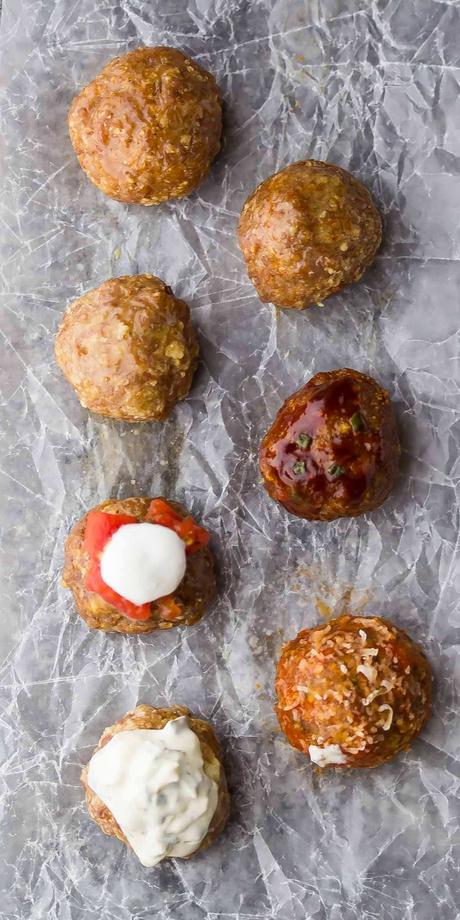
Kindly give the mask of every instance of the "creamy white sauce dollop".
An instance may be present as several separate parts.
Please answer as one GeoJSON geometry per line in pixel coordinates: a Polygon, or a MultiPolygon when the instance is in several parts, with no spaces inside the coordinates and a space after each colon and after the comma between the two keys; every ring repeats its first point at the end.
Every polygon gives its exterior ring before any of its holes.
{"type": "Polygon", "coordinates": [[[319,766],[322,767],[329,765],[336,765],[345,764],[348,760],[338,744],[332,744],[324,748],[314,745],[309,745],[309,754],[312,761],[319,766]]]}
{"type": "Polygon", "coordinates": [[[100,563],[101,576],[106,585],[131,602],[138,605],[151,602],[174,592],[184,577],[186,568],[186,545],[172,529],[147,522],[122,525],[107,542],[101,554],[100,563]]]}
{"type": "Polygon", "coordinates": [[[200,742],[184,716],[167,723],[163,729],[122,731],[114,735],[108,743],[93,755],[88,768],[88,784],[110,810],[140,861],[145,867],[152,867],[165,857],[185,857],[196,850],[206,834],[217,806],[218,796],[217,783],[205,774],[200,742]]]}

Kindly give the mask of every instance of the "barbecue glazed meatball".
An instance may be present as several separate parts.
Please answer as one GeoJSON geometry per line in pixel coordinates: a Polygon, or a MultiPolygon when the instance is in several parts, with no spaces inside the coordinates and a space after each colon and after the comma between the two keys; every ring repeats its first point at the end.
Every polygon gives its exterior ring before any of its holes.
{"type": "Polygon", "coordinates": [[[348,368],[316,375],[301,389],[288,398],[279,411],[272,426],[263,439],[260,451],[260,467],[267,492],[291,513],[310,520],[331,520],[341,517],[351,517],[366,513],[379,507],[391,491],[397,474],[400,451],[394,416],[388,393],[372,378],[348,368]]]}
{"type": "Polygon", "coordinates": [[[249,275],[262,301],[269,301],[280,307],[303,309],[318,303],[360,278],[373,259],[382,237],[381,219],[366,188],[348,172],[332,164],[311,160],[294,163],[269,178],[256,188],[244,205],[239,224],[239,239],[249,275]]]}
{"type": "MultiPolygon", "coordinates": [[[[193,717],[187,708],[180,706],[173,706],[169,708],[156,708],[146,705],[138,705],[134,711],[128,713],[114,724],[104,730],[94,753],[108,743],[118,732],[138,730],[160,730],[169,722],[183,716],[187,717],[189,726],[199,738],[206,775],[218,784],[218,799],[216,809],[207,833],[195,852],[206,848],[213,843],[223,830],[227,822],[230,808],[230,800],[218,741],[212,728],[208,722],[193,717]]],[[[129,847],[127,839],[109,809],[88,785],[88,766],[84,766],[81,776],[81,781],[85,791],[87,807],[91,818],[95,821],[106,835],[117,838],[129,847]]]]}
{"type": "MultiPolygon", "coordinates": [[[[85,587],[91,560],[85,548],[84,542],[88,513],[73,526],[66,540],[62,584],[71,590],[79,614],[91,628],[129,634],[147,633],[157,629],[168,629],[177,625],[190,625],[200,620],[215,596],[216,592],[213,557],[207,546],[203,546],[192,555],[187,556],[186,574],[173,595],[174,602],[181,610],[180,615],[172,615],[158,602],[152,602],[148,620],[131,619],[99,595],[85,587]]],[[[136,497],[122,500],[108,500],[95,507],[94,511],[102,511],[112,515],[132,515],[139,523],[148,520],[147,514],[153,499],[136,497]]],[[[186,519],[187,513],[181,505],[169,500],[168,505],[182,518],[186,519]]]]}
{"type": "Polygon", "coordinates": [[[163,420],[171,413],[176,403],[188,394],[197,364],[198,345],[187,304],[174,296],[170,288],[158,278],[145,274],[111,279],[85,294],[68,307],[56,338],[56,359],[63,373],[76,392],[82,406],[100,415],[131,422],[163,420]]]}
{"type": "Polygon", "coordinates": [[[201,183],[219,149],[222,126],[221,101],[218,88],[212,76],[176,49],[164,47],[138,49],[110,62],[95,79],[82,90],[72,103],[68,117],[70,137],[81,166],[93,183],[108,196],[123,202],[150,205],[189,194],[201,183]]]}
{"type": "Polygon", "coordinates": [[[292,745],[310,756],[311,760],[319,766],[374,767],[384,763],[409,746],[421,729],[429,715],[431,698],[431,672],[429,663],[422,652],[405,633],[384,619],[344,615],[323,625],[301,631],[296,638],[285,646],[278,662],[276,688],[278,703],[276,710],[281,728],[292,745]]]}

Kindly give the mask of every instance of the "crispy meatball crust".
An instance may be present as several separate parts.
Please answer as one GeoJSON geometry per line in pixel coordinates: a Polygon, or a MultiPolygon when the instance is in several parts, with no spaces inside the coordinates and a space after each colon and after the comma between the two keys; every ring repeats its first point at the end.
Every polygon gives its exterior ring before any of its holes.
{"type": "Polygon", "coordinates": [[[75,301],[68,307],[57,335],[55,349],[57,362],[66,378],[73,387],[83,407],[106,417],[133,422],[165,420],[178,402],[188,394],[198,360],[198,344],[187,304],[174,296],[170,288],[155,276],[143,274],[134,276],[123,276],[108,280],[75,301]]]}
{"type": "Polygon", "coordinates": [[[201,183],[219,149],[222,126],[222,106],[219,91],[213,76],[176,49],[164,47],[139,48],[110,62],[94,80],[85,87],[73,101],[68,118],[70,138],[81,166],[93,183],[107,195],[122,202],[150,205],[189,194],[201,183]]]}
{"type": "Polygon", "coordinates": [[[278,701],[276,711],[280,725],[291,745],[307,754],[311,744],[325,749],[329,745],[339,745],[346,759],[345,767],[374,767],[384,763],[409,747],[429,716],[431,699],[431,669],[425,655],[405,633],[384,619],[344,615],[324,625],[302,631],[284,647],[277,669],[276,690],[278,701]]]}
{"type": "MultiPolygon", "coordinates": [[[[165,708],[156,708],[146,705],[138,705],[133,712],[129,712],[114,724],[105,729],[93,754],[110,741],[117,732],[147,729],[160,730],[169,722],[182,716],[187,716],[190,729],[199,737],[206,775],[218,784],[218,800],[216,809],[206,836],[195,852],[205,849],[213,843],[223,830],[228,820],[230,808],[230,799],[221,758],[220,746],[211,725],[207,722],[193,717],[187,708],[180,706],[165,708]]],[[[129,847],[128,841],[108,808],[88,785],[88,766],[84,766],[81,776],[81,781],[85,791],[88,813],[106,835],[116,837],[129,847]]]]}
{"type": "Polygon", "coordinates": [[[331,520],[341,517],[353,517],[376,509],[385,501],[393,486],[397,475],[400,451],[396,425],[389,395],[373,378],[351,369],[345,368],[315,375],[305,386],[288,398],[279,411],[273,424],[263,439],[260,450],[260,468],[268,494],[291,513],[310,520],[331,520]]]}
{"type": "Polygon", "coordinates": [[[243,207],[239,224],[239,241],[247,266],[247,270],[261,300],[271,302],[280,307],[303,309],[318,303],[360,278],[373,259],[382,239],[381,219],[366,188],[346,170],[332,164],[313,160],[306,160],[291,165],[262,182],[250,196],[243,207]]]}
{"type": "MultiPolygon", "coordinates": [[[[157,629],[168,629],[178,625],[191,625],[201,619],[216,594],[216,586],[212,553],[207,547],[202,547],[195,554],[187,556],[187,566],[184,578],[172,596],[183,608],[183,616],[171,622],[161,618],[160,607],[156,602],[152,602],[150,619],[143,621],[130,619],[95,593],[87,590],[85,583],[91,561],[84,549],[84,539],[87,514],[73,526],[66,540],[62,584],[71,590],[79,614],[91,628],[129,634],[147,633],[157,629]]],[[[122,500],[108,500],[92,509],[114,514],[132,515],[140,522],[144,521],[152,499],[135,497],[122,500]]],[[[183,517],[187,516],[186,510],[178,503],[167,500],[169,505],[183,517]]]]}

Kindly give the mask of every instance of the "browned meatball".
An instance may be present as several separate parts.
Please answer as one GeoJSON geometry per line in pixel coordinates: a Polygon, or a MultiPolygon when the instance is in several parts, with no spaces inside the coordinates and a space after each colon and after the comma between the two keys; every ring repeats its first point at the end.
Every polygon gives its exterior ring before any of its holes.
{"type": "MultiPolygon", "coordinates": [[[[91,628],[129,634],[147,633],[157,629],[168,629],[177,625],[190,625],[200,620],[215,596],[216,592],[213,557],[207,546],[203,546],[192,555],[187,556],[186,574],[172,597],[173,603],[172,612],[159,601],[152,602],[149,619],[143,620],[132,619],[94,592],[87,589],[86,582],[91,562],[84,545],[85,531],[89,511],[73,527],[66,540],[62,584],[71,590],[79,614],[91,628]]],[[[152,499],[136,497],[122,500],[107,500],[91,510],[102,511],[112,515],[128,515],[140,522],[148,520],[147,515],[152,499]]],[[[169,500],[168,505],[183,518],[187,518],[187,513],[181,505],[169,500]]]]}
{"type": "Polygon", "coordinates": [[[56,338],[56,359],[62,371],[75,390],[82,405],[93,412],[116,419],[137,422],[166,419],[176,403],[187,395],[197,365],[198,345],[187,304],[174,296],[170,288],[158,278],[145,274],[111,279],[85,294],[70,305],[66,312],[56,338]]]}
{"type": "MultiPolygon", "coordinates": [[[[182,716],[188,717],[189,726],[199,738],[205,770],[208,776],[218,784],[218,798],[217,807],[206,835],[196,852],[210,846],[223,830],[229,817],[230,801],[224,769],[221,760],[220,746],[211,725],[207,722],[193,717],[188,709],[182,706],[174,706],[167,708],[156,708],[146,705],[138,705],[134,711],[129,712],[113,725],[104,730],[94,753],[109,742],[117,732],[140,730],[160,730],[169,722],[182,716]]],[[[127,839],[109,809],[88,785],[88,767],[85,766],[80,777],[85,791],[88,810],[91,817],[106,835],[118,838],[129,847],[127,839]]]]}
{"type": "Polygon", "coordinates": [[[305,386],[288,398],[279,411],[272,426],[263,439],[260,450],[260,467],[268,493],[294,515],[311,520],[329,520],[360,515],[379,507],[391,491],[397,474],[400,451],[394,415],[388,393],[372,378],[351,369],[345,369],[316,374],[305,386]]]}
{"type": "Polygon", "coordinates": [[[360,767],[375,767],[389,760],[402,750],[407,749],[424,724],[430,713],[431,691],[431,669],[425,655],[404,632],[382,618],[369,618],[344,615],[323,625],[301,631],[296,638],[285,646],[278,662],[276,688],[278,703],[276,710],[281,728],[292,745],[310,756],[311,760],[319,766],[360,767]]]}
{"type": "Polygon", "coordinates": [[[96,78],[82,90],[74,100],[69,112],[69,130],[72,143],[81,165],[93,183],[107,195],[123,202],[151,205],[191,193],[202,181],[219,149],[222,124],[220,95],[214,78],[176,49],[164,47],[138,49],[110,62],[96,78]]]}
{"type": "Polygon", "coordinates": [[[319,302],[360,278],[372,261],[381,241],[381,219],[366,188],[348,172],[332,164],[308,159],[291,165],[267,179],[253,192],[244,205],[239,224],[239,239],[249,275],[262,301],[269,301],[280,307],[303,309],[319,302]]]}

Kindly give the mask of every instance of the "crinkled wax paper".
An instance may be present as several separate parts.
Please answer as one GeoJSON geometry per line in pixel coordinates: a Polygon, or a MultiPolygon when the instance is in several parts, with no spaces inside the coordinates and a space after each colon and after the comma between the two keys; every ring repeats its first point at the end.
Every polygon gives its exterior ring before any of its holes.
{"type": "Polygon", "coordinates": [[[150,0],[6,0],[1,26],[1,145],[4,174],[0,223],[2,328],[1,403],[2,592],[1,641],[1,916],[11,920],[141,920],[152,917],[162,920],[454,920],[460,912],[460,735],[457,716],[459,678],[459,417],[460,6],[447,0],[150,0]],[[434,716],[412,751],[377,771],[319,774],[282,739],[273,711],[274,664],[283,642],[325,613],[349,610],[388,616],[425,646],[437,674],[434,716]],[[71,99],[111,58],[135,47],[162,43],[176,45],[214,73],[225,97],[224,145],[204,185],[191,197],[155,208],[128,207],[102,196],[80,170],[67,136],[66,115],[71,99]],[[105,837],[87,815],[78,776],[103,729],[140,701],[156,705],[184,703],[213,723],[222,742],[234,804],[229,827],[212,849],[189,861],[174,860],[148,871],[119,842],[105,837]],[[84,510],[110,496],[161,494],[185,501],[211,531],[220,574],[220,600],[196,627],[135,638],[90,631],[75,613],[71,597],[60,585],[64,537],[84,510]],[[257,446],[281,401],[315,372],[346,365],[371,373],[390,389],[396,405],[403,448],[400,481],[384,508],[369,516],[319,525],[294,519],[270,501],[259,484],[257,446]],[[53,338],[67,303],[110,276],[148,271],[160,275],[191,307],[201,342],[202,361],[190,394],[166,423],[132,427],[88,416],[54,364],[53,338]],[[234,233],[243,201],[257,183],[293,160],[322,157],[348,168],[367,184],[385,218],[385,244],[362,282],[304,314],[260,304],[245,271],[234,233]]]}

